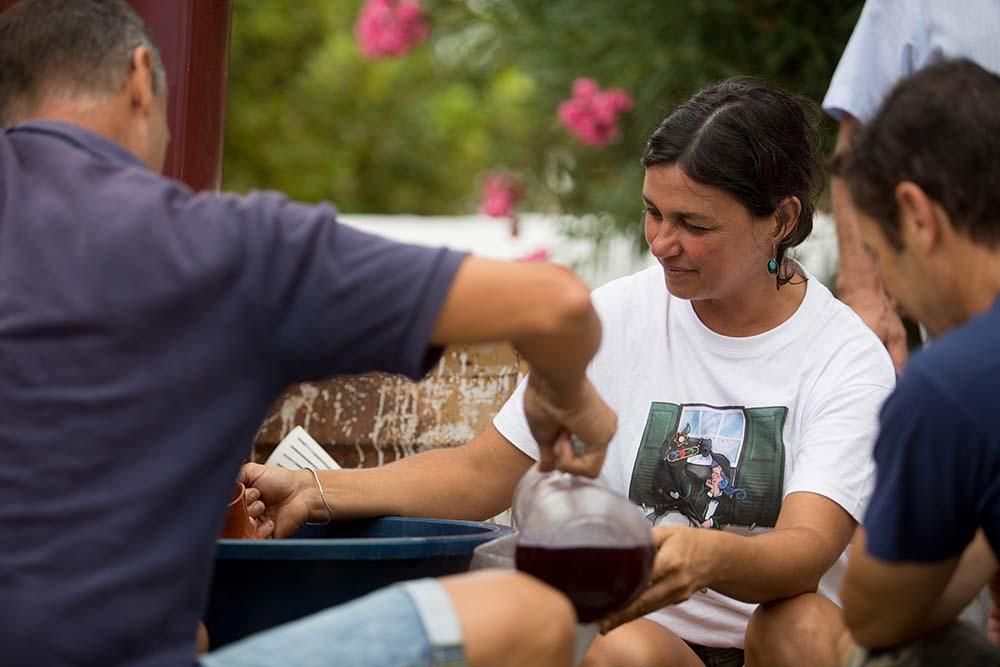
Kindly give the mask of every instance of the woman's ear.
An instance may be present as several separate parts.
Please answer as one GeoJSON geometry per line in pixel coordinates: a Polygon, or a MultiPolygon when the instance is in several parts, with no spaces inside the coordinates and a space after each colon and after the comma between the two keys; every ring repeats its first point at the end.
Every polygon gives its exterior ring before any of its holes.
{"type": "Polygon", "coordinates": [[[795,196],[790,196],[781,200],[775,212],[775,220],[776,224],[774,234],[774,240],[776,244],[779,244],[791,234],[797,224],[802,208],[799,198],[795,196]]]}

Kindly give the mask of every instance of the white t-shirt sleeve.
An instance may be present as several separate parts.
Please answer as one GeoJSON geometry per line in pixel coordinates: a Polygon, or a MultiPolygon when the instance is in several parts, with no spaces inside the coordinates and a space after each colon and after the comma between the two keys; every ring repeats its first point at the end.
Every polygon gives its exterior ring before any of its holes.
{"type": "Polygon", "coordinates": [[[518,385],[505,404],[495,416],[493,420],[494,427],[509,441],[517,448],[536,461],[540,458],[539,446],[532,435],[525,416],[523,401],[527,380],[526,376],[518,385]]]}
{"type": "Polygon", "coordinates": [[[824,111],[839,121],[846,112],[864,123],[870,121],[893,86],[902,78],[916,71],[921,63],[924,37],[921,3],[908,2],[904,0],[867,0],[858,21],[836,69],[823,102],[824,111]]]}
{"type": "Polygon", "coordinates": [[[873,341],[865,342],[835,359],[810,397],[805,427],[784,494],[811,492],[828,498],[839,505],[860,523],[870,495],[875,473],[872,452],[879,428],[879,411],[894,386],[895,378],[887,352],[873,341]],[[837,367],[847,372],[837,373],[837,367]]]}

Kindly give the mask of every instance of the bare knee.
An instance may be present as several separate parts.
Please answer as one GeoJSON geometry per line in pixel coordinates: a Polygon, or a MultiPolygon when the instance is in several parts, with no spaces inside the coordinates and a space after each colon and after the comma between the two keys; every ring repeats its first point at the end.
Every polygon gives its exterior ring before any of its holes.
{"type": "Polygon", "coordinates": [[[847,633],[840,608],[826,598],[816,594],[811,593],[760,605],[750,619],[745,640],[746,664],[750,667],[797,665],[833,666],[843,664],[844,643],[847,633]]]}
{"type": "Polygon", "coordinates": [[[681,639],[677,637],[661,626],[645,619],[640,619],[621,626],[594,641],[580,667],[684,667],[702,664],[681,639]]]}
{"type": "Polygon", "coordinates": [[[526,657],[509,663],[519,665],[570,665],[572,661],[577,619],[575,610],[567,597],[553,588],[530,576],[517,573],[515,579],[503,584],[514,587],[511,594],[516,602],[513,614],[514,627],[511,637],[518,642],[524,642],[526,647],[526,657]]]}
{"type": "Polygon", "coordinates": [[[617,629],[605,636],[599,636],[595,639],[587,653],[580,667],[644,667],[648,664],[657,664],[649,659],[655,659],[648,647],[642,642],[622,640],[621,636],[616,636],[617,629]]]}
{"type": "Polygon", "coordinates": [[[466,658],[471,667],[500,667],[508,665],[552,665],[556,667],[569,666],[572,660],[576,621],[576,615],[568,599],[560,593],[531,577],[518,572],[484,571],[442,579],[442,583],[449,594],[458,615],[464,641],[466,658]]]}
{"type": "MultiPolygon", "coordinates": [[[[618,648],[617,644],[611,636],[615,633],[613,632],[606,636],[599,635],[594,640],[579,667],[611,667],[613,664],[619,666],[623,664],[618,648]]],[[[635,664],[631,662],[626,664],[635,664]]]]}

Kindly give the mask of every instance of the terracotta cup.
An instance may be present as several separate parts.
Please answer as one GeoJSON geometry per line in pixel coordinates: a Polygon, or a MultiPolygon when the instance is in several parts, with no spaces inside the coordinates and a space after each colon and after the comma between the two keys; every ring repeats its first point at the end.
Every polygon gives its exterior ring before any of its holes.
{"type": "Polygon", "coordinates": [[[256,521],[249,516],[246,499],[246,489],[243,483],[237,482],[234,492],[234,497],[228,504],[225,522],[220,537],[230,539],[253,539],[256,535],[256,521]]]}

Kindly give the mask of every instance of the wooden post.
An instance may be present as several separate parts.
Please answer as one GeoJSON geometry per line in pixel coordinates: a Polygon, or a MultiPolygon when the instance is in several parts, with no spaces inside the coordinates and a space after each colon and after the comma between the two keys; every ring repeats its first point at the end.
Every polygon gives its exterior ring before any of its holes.
{"type": "Polygon", "coordinates": [[[164,172],[167,176],[182,181],[195,190],[218,189],[221,184],[227,73],[231,25],[232,0],[128,0],[145,21],[162,55],[168,81],[168,114],[171,136],[164,172]]]}

